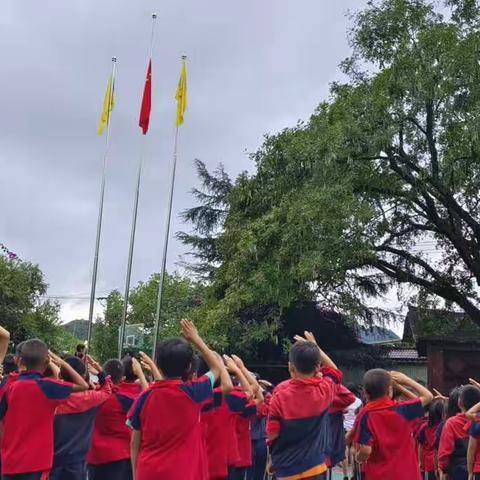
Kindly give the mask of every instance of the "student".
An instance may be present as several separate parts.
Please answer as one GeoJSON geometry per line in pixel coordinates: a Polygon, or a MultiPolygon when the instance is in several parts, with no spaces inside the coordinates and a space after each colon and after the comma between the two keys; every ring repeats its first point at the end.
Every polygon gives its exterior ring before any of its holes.
{"type": "MultiPolygon", "coordinates": [[[[229,397],[233,389],[233,384],[229,373],[234,374],[239,370],[232,358],[225,362],[221,361],[220,384],[213,389],[213,397],[202,406],[201,422],[204,429],[204,436],[207,462],[208,476],[208,480],[225,480],[228,476],[228,468],[229,450],[234,432],[234,426],[230,419],[233,413],[230,409],[226,399],[229,397]]],[[[206,373],[209,369],[201,368],[206,373]]]]}
{"type": "Polygon", "coordinates": [[[68,364],[57,356],[50,352],[44,342],[38,339],[24,341],[18,360],[18,365],[21,372],[15,381],[9,384],[0,404],[0,417],[4,423],[2,450],[2,480],[8,480],[19,479],[38,480],[47,476],[52,467],[53,457],[53,426],[55,409],[69,398],[72,392],[81,392],[87,390],[88,385],[82,377],[68,364]],[[72,383],[68,383],[45,378],[42,375],[50,361],[70,375],[72,383]]]}
{"type": "Polygon", "coordinates": [[[420,478],[420,472],[414,444],[412,437],[412,422],[416,419],[423,417],[425,408],[433,399],[433,395],[423,386],[401,373],[397,372],[388,372],[382,369],[374,369],[367,372],[364,377],[364,387],[368,402],[359,415],[359,426],[355,440],[358,445],[357,456],[357,461],[364,464],[365,478],[369,480],[403,480],[420,478]],[[414,390],[418,398],[404,402],[395,402],[392,398],[393,389],[391,381],[414,390]]]}
{"type": "Polygon", "coordinates": [[[132,480],[132,474],[130,452],[131,431],[126,425],[127,414],[136,399],[144,389],[148,387],[142,369],[138,363],[128,356],[122,360],[112,359],[106,362],[103,368],[103,374],[109,376],[114,384],[112,396],[102,405],[96,417],[91,447],[88,457],[88,480],[132,480]],[[140,384],[136,383],[138,378],[142,380],[140,384]]]}
{"type": "MultiPolygon", "coordinates": [[[[355,399],[353,403],[348,406],[344,412],[344,418],[343,422],[344,430],[346,435],[353,430],[355,424],[355,420],[358,413],[363,404],[361,398],[361,394],[360,390],[358,386],[352,383],[347,385],[348,390],[354,395],[355,399]]],[[[354,467],[354,463],[352,455],[351,442],[352,441],[348,441],[346,448],[346,459],[342,465],[342,469],[344,477],[344,480],[348,480],[348,466],[354,467]]]]}
{"type": "Polygon", "coordinates": [[[456,386],[450,393],[449,397],[444,397],[435,389],[433,389],[436,394],[436,398],[441,400],[446,401],[446,405],[444,413],[444,417],[438,427],[436,434],[434,445],[434,459],[435,471],[439,473],[438,460],[438,453],[441,437],[446,420],[454,416],[458,413],[460,413],[459,403],[459,399],[461,388],[456,386]]]}
{"type": "Polygon", "coordinates": [[[436,480],[437,476],[436,474],[437,470],[435,465],[434,456],[435,443],[437,431],[443,419],[444,411],[444,400],[435,400],[430,406],[429,408],[427,424],[422,427],[419,432],[418,437],[419,450],[418,455],[421,471],[425,472],[427,480],[436,480]]]}
{"type": "Polygon", "coordinates": [[[469,436],[470,420],[465,413],[480,402],[480,390],[473,386],[468,385],[461,388],[459,400],[460,413],[450,418],[446,421],[442,431],[438,453],[438,464],[439,468],[444,474],[448,474],[449,480],[468,480],[467,455],[469,436]]]}
{"type": "Polygon", "coordinates": [[[252,464],[251,422],[257,413],[257,407],[263,405],[264,399],[261,388],[256,379],[247,369],[241,359],[237,355],[232,355],[232,358],[246,380],[247,380],[249,388],[249,400],[241,411],[235,415],[235,431],[238,444],[238,458],[234,465],[230,470],[228,480],[245,480],[247,471],[252,464]]]}
{"type": "Polygon", "coordinates": [[[263,405],[257,406],[257,415],[252,419],[251,428],[252,452],[252,465],[247,472],[247,480],[263,480],[265,475],[268,455],[266,425],[271,397],[271,390],[273,390],[273,385],[267,381],[256,378],[258,382],[261,385],[264,398],[264,402],[263,405]]]}
{"type": "Polygon", "coordinates": [[[204,447],[201,424],[199,420],[202,405],[213,397],[213,386],[221,371],[221,365],[215,353],[210,350],[198,333],[193,323],[187,320],[181,320],[182,334],[184,338],[170,338],[160,343],[157,348],[156,363],[164,379],[154,384],[138,398],[128,415],[128,423],[133,430],[131,449],[132,464],[136,480],[205,480],[207,476],[204,447]],[[189,342],[197,348],[210,369],[208,373],[195,381],[183,381],[190,376],[193,355],[193,350],[189,342]]]}
{"type": "Polygon", "coordinates": [[[289,354],[289,370],[291,379],[278,385],[272,396],[267,423],[267,434],[271,452],[272,468],[276,478],[283,480],[291,479],[318,478],[327,471],[326,459],[328,418],[328,410],[334,399],[337,391],[337,385],[341,383],[342,375],[333,362],[318,346],[313,335],[309,332],[305,332],[305,337],[295,336],[296,343],[292,347],[289,354]]]}
{"type": "Polygon", "coordinates": [[[470,435],[467,456],[467,463],[469,476],[469,480],[480,480],[480,441],[479,443],[480,435],[480,419],[478,415],[480,411],[480,403],[478,403],[466,413],[467,418],[473,422],[470,429],[470,435]]]}
{"type": "MultiPolygon", "coordinates": [[[[54,428],[54,456],[53,469],[48,480],[85,480],[87,476],[87,456],[91,443],[95,418],[102,404],[110,398],[113,384],[108,376],[103,382],[102,388],[98,390],[90,390],[72,395],[67,402],[57,408],[55,415],[54,428]]],[[[84,362],[78,357],[74,356],[64,359],[70,366],[88,382],[88,372],[84,362]]],[[[71,381],[70,375],[63,370],[60,375],[64,381],[71,381]]]]}
{"type": "Polygon", "coordinates": [[[340,463],[343,465],[345,458],[346,445],[344,423],[344,411],[351,405],[353,405],[356,399],[355,395],[343,385],[339,385],[333,402],[328,411],[329,423],[329,440],[328,453],[329,467],[333,468],[340,463]]]}

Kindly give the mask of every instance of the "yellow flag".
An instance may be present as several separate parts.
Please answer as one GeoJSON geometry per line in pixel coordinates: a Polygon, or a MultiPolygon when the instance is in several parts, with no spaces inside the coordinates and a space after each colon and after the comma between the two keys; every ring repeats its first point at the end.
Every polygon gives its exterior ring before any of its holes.
{"type": "Polygon", "coordinates": [[[184,59],[183,61],[182,70],[175,97],[177,102],[176,125],[177,128],[184,123],[184,114],[187,108],[188,97],[187,96],[187,76],[186,63],[184,59]]]}
{"type": "Polygon", "coordinates": [[[114,83],[111,75],[108,81],[107,88],[103,104],[103,108],[99,123],[98,129],[97,131],[98,135],[102,135],[105,128],[108,124],[110,119],[110,112],[113,110],[115,101],[114,98],[114,83]]]}

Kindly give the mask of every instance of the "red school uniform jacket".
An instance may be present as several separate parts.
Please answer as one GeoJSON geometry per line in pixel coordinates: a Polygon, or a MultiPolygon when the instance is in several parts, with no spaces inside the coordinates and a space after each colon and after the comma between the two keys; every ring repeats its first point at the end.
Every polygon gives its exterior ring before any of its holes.
{"type": "MultiPolygon", "coordinates": [[[[243,404],[243,408],[235,414],[235,433],[238,444],[239,457],[234,466],[238,468],[246,468],[252,466],[252,454],[251,431],[251,423],[253,418],[257,413],[255,401],[249,401],[243,404]]],[[[226,402],[232,402],[233,394],[237,391],[246,401],[246,397],[243,391],[237,387],[229,396],[226,402]]]]}
{"type": "Polygon", "coordinates": [[[422,446],[423,452],[423,460],[424,471],[430,473],[435,471],[434,457],[435,443],[439,424],[432,426],[428,426],[428,424],[423,426],[420,430],[418,434],[418,443],[422,446]]]}
{"type": "MultiPolygon", "coordinates": [[[[477,440],[477,441],[480,440],[480,423],[477,421],[472,423],[469,434],[473,438],[477,440]]],[[[480,473],[480,442],[478,442],[477,445],[477,449],[476,449],[474,462],[473,473],[478,474],[480,473]]]]}
{"type": "Polygon", "coordinates": [[[0,404],[0,417],[4,422],[4,429],[2,449],[2,475],[11,475],[38,472],[47,472],[52,468],[53,458],[53,427],[55,411],[58,406],[69,398],[72,392],[72,384],[43,377],[40,372],[28,371],[19,374],[16,380],[8,385],[0,404]]]}
{"type": "Polygon", "coordinates": [[[467,474],[467,455],[469,436],[469,431],[471,423],[464,414],[460,413],[446,420],[442,431],[438,453],[438,461],[439,467],[443,472],[448,473],[451,477],[456,478],[455,475],[460,475],[467,474]]]}
{"type": "Polygon", "coordinates": [[[411,422],[425,414],[421,401],[418,399],[397,403],[389,399],[382,399],[368,403],[359,414],[359,422],[355,440],[358,445],[372,446],[372,452],[364,467],[365,477],[369,480],[404,480],[409,479],[416,480],[420,478],[420,472],[415,449],[415,443],[413,438],[411,422]]]}
{"type": "Polygon", "coordinates": [[[136,399],[141,394],[141,389],[139,385],[135,383],[122,383],[113,387],[113,393],[110,397],[101,407],[96,417],[90,451],[88,457],[88,464],[95,465],[100,465],[130,459],[130,451],[131,431],[126,424],[127,414],[136,399]]]}
{"type": "Polygon", "coordinates": [[[208,465],[208,480],[223,480],[227,478],[230,459],[233,457],[236,463],[239,459],[238,445],[236,441],[235,422],[236,414],[242,413],[247,403],[246,397],[238,395],[235,391],[226,396],[223,395],[221,388],[216,388],[213,393],[213,397],[203,406],[201,419],[204,429],[207,461],[208,465]],[[234,452],[232,456],[232,447],[234,447],[234,452]]]}
{"type": "Polygon", "coordinates": [[[102,404],[110,398],[113,390],[113,384],[108,376],[103,387],[98,390],[90,390],[74,394],[63,404],[58,407],[55,413],[54,428],[54,461],[53,466],[56,467],[78,463],[85,462],[91,445],[95,418],[102,404]]]}
{"type": "Polygon", "coordinates": [[[128,424],[135,430],[141,432],[141,441],[136,468],[136,480],[206,480],[205,458],[204,445],[202,435],[202,426],[200,421],[202,405],[213,396],[212,381],[213,377],[208,374],[195,381],[185,383],[180,380],[166,380],[156,382],[138,398],[128,414],[128,424]]]}
{"type": "Polygon", "coordinates": [[[325,368],[322,371],[323,376],[304,380],[292,379],[282,383],[274,390],[270,404],[267,425],[267,432],[271,449],[273,469],[278,477],[286,477],[298,475],[309,470],[318,469],[319,473],[323,473],[326,469],[326,458],[329,422],[328,411],[335,397],[338,385],[343,380],[340,370],[325,368]]]}

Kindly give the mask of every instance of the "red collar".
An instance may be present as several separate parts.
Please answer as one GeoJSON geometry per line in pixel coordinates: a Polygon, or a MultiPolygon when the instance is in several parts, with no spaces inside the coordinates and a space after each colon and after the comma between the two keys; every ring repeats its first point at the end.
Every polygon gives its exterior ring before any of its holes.
{"type": "Polygon", "coordinates": [[[162,380],[154,382],[150,387],[152,389],[165,388],[172,387],[184,384],[184,382],[180,379],[173,379],[169,380],[162,380]]]}
{"type": "Polygon", "coordinates": [[[383,397],[383,398],[368,402],[365,407],[364,406],[365,411],[374,411],[381,410],[393,407],[397,403],[391,399],[387,397],[383,397]]]}

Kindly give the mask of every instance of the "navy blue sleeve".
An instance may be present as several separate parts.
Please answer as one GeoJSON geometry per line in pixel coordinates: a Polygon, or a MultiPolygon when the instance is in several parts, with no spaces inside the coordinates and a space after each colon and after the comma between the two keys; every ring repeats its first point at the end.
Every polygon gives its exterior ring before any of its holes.
{"type": "Polygon", "coordinates": [[[196,381],[190,382],[183,384],[180,388],[196,403],[202,403],[212,398],[213,396],[213,390],[211,380],[206,374],[196,381]]]}
{"type": "Polygon", "coordinates": [[[368,426],[368,416],[366,413],[361,419],[359,427],[359,431],[357,437],[357,443],[368,446],[371,442],[373,436],[368,426]]]}
{"type": "Polygon", "coordinates": [[[35,380],[40,389],[49,400],[59,401],[68,399],[72,393],[72,384],[62,382],[46,378],[45,378],[35,380]]]}
{"type": "Polygon", "coordinates": [[[131,398],[116,392],[115,396],[120,404],[122,409],[123,413],[128,413],[134,402],[134,399],[131,398]]]}
{"type": "Polygon", "coordinates": [[[421,429],[418,436],[418,442],[422,445],[424,445],[426,440],[426,436],[425,431],[426,433],[426,427],[425,427],[421,429]]]}
{"type": "Polygon", "coordinates": [[[403,402],[395,406],[395,411],[405,419],[405,420],[410,421],[423,417],[425,413],[423,406],[420,399],[415,399],[405,402],[403,402]]]}
{"type": "Polygon", "coordinates": [[[470,436],[476,439],[479,439],[480,437],[480,423],[474,422],[471,427],[470,430],[470,436]]]}
{"type": "Polygon", "coordinates": [[[139,396],[133,405],[128,413],[127,418],[126,424],[134,430],[141,431],[141,421],[140,416],[145,405],[146,401],[152,392],[151,390],[147,390],[139,396]]]}
{"type": "Polygon", "coordinates": [[[226,402],[229,408],[232,413],[242,413],[246,406],[247,402],[246,396],[244,394],[240,395],[239,395],[234,392],[233,392],[226,396],[226,402]]]}
{"type": "Polygon", "coordinates": [[[439,450],[440,443],[441,439],[442,432],[445,424],[445,422],[441,422],[437,429],[435,439],[435,445],[434,443],[435,450],[439,450]]]}

